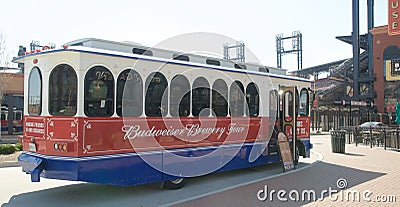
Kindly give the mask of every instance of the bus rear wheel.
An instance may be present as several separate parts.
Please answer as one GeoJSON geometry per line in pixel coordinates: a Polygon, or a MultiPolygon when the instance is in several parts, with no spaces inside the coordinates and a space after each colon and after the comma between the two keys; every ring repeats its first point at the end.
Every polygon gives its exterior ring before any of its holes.
{"type": "Polygon", "coordinates": [[[182,178],[177,178],[177,179],[166,181],[165,180],[162,184],[162,188],[164,189],[173,190],[182,188],[185,184],[186,183],[186,179],[182,178]]]}

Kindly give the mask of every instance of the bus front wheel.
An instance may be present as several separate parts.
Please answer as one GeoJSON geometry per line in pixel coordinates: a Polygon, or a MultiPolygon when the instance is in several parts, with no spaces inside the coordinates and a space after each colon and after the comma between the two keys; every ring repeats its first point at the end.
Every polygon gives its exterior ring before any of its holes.
{"type": "Polygon", "coordinates": [[[165,189],[173,190],[182,188],[185,184],[186,183],[186,179],[182,178],[177,178],[177,179],[166,181],[165,180],[162,184],[162,188],[165,189]]]}

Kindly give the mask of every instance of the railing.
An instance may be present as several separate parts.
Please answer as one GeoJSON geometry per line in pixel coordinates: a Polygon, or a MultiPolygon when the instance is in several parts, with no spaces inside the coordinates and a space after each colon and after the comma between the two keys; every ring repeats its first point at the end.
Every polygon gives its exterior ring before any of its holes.
{"type": "Polygon", "coordinates": [[[365,129],[364,130],[358,127],[354,126],[348,126],[346,127],[341,127],[341,130],[346,130],[346,143],[350,144],[354,142],[356,146],[359,144],[369,145],[371,148],[375,146],[384,147],[385,150],[390,149],[400,151],[400,128],[396,127],[381,127],[365,129]]]}

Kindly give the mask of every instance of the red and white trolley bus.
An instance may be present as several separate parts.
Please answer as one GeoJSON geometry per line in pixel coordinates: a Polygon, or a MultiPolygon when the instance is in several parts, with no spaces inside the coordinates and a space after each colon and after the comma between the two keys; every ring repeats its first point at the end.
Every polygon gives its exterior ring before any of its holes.
{"type": "Polygon", "coordinates": [[[18,158],[24,172],[31,174],[31,181],[39,181],[41,177],[127,186],[156,182],[162,182],[165,188],[178,188],[183,186],[186,178],[211,173],[279,162],[276,143],[276,131],[284,131],[289,137],[295,162],[299,156],[309,157],[311,145],[310,140],[309,94],[310,80],[285,75],[284,70],[246,63],[236,63],[226,60],[147,47],[134,44],[89,38],[69,42],[60,49],[47,49],[33,52],[15,58],[14,62],[25,64],[23,153],[18,158]]]}

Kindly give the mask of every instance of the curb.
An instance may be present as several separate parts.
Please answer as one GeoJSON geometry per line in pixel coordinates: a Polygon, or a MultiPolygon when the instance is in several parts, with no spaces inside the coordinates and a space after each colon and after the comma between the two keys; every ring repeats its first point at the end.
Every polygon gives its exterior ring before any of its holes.
{"type": "Polygon", "coordinates": [[[18,162],[14,161],[8,161],[0,163],[0,168],[13,167],[19,167],[18,162]]]}
{"type": "Polygon", "coordinates": [[[18,139],[6,139],[2,138],[1,140],[0,138],[0,144],[14,144],[18,143],[18,139]]]}

